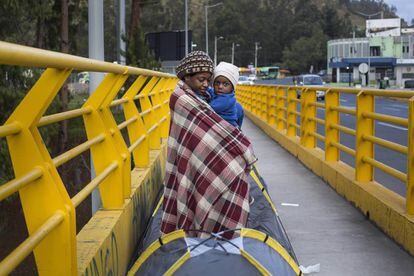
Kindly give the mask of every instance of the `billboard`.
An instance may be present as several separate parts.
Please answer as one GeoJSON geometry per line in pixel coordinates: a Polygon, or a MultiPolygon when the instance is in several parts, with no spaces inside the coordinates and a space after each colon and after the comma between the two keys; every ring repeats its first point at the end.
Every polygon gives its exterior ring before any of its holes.
{"type": "MultiPolygon", "coordinates": [[[[161,61],[168,61],[181,60],[185,55],[185,31],[169,31],[167,32],[162,32],[146,33],[145,38],[146,42],[149,48],[155,56],[156,59],[161,61]]],[[[192,38],[192,31],[188,30],[188,48],[189,46],[188,52],[192,51],[191,50],[192,38]]]]}
{"type": "Polygon", "coordinates": [[[401,18],[391,18],[389,19],[379,19],[367,20],[366,23],[366,36],[369,37],[373,37],[394,36],[400,36],[401,34],[401,18]]]}

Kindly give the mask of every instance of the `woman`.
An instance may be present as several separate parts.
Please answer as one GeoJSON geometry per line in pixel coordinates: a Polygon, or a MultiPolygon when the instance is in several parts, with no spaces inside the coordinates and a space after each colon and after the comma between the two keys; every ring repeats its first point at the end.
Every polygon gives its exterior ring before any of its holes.
{"type": "MultiPolygon", "coordinates": [[[[206,91],[213,72],[213,64],[209,56],[200,50],[189,54],[182,60],[177,68],[177,75],[180,80],[170,99],[171,119],[169,136],[161,231],[164,235],[177,229],[185,229],[190,236],[209,237],[208,233],[213,233],[245,227],[249,211],[249,187],[246,179],[253,163],[257,160],[253,153],[250,141],[243,134],[240,130],[232,126],[213,111],[208,104],[211,95],[206,91]]],[[[228,231],[223,236],[227,238],[233,238],[234,231],[228,231]]]]}

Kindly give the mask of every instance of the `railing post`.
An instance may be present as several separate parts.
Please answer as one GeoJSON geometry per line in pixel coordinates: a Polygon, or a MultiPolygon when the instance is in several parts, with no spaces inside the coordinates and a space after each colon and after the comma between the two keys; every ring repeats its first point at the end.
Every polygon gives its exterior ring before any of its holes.
{"type": "Polygon", "coordinates": [[[273,86],[272,87],[268,87],[267,98],[267,121],[270,126],[275,127],[276,121],[276,97],[277,87],[273,86]]]}
{"type": "MultiPolygon", "coordinates": [[[[48,68],[42,75],[8,119],[5,124],[17,123],[22,129],[19,133],[7,136],[7,142],[15,176],[15,178],[20,178],[36,168],[42,172],[40,177],[19,190],[20,198],[29,235],[41,232],[49,232],[33,250],[39,275],[75,275],[77,270],[76,241],[76,217],[74,207],[37,128],[38,122],[70,74],[71,70],[61,70],[48,68]],[[41,228],[53,217],[60,217],[58,225],[51,229],[41,228]]],[[[22,261],[15,256],[10,258],[5,265],[7,271],[0,271],[0,274],[8,274],[22,261]]],[[[26,247],[25,254],[29,255],[31,251],[26,247]]]]}
{"type": "Polygon", "coordinates": [[[142,118],[135,104],[134,98],[140,90],[141,90],[147,79],[147,77],[139,76],[134,82],[124,95],[123,97],[129,101],[124,104],[124,115],[126,120],[137,118],[135,122],[132,123],[127,126],[129,139],[131,144],[138,140],[144,137],[141,143],[132,151],[132,155],[134,160],[135,167],[141,168],[148,167],[149,163],[149,143],[144,123],[142,118]]]}
{"type": "Polygon", "coordinates": [[[288,88],[287,97],[287,108],[286,112],[287,122],[287,136],[291,137],[295,137],[297,132],[295,127],[297,118],[296,114],[293,112],[296,112],[296,102],[293,100],[296,99],[296,92],[295,88],[290,87],[288,88]]]}
{"type": "Polygon", "coordinates": [[[333,124],[339,125],[340,121],[339,112],[331,108],[338,107],[340,103],[339,98],[339,92],[333,91],[327,89],[325,97],[325,161],[339,161],[340,155],[339,151],[336,147],[332,146],[333,142],[339,143],[339,131],[331,127],[332,123],[333,124]]]}
{"type": "Polygon", "coordinates": [[[364,157],[374,158],[374,148],[373,143],[367,140],[363,139],[363,135],[367,135],[374,136],[374,120],[367,118],[363,116],[363,112],[374,112],[374,96],[370,95],[364,94],[364,90],[357,94],[356,108],[356,112],[357,117],[356,120],[356,157],[355,161],[356,179],[358,181],[364,182],[373,180],[373,166],[363,161],[364,157]]]}
{"type": "Polygon", "coordinates": [[[122,207],[124,202],[124,195],[128,192],[124,190],[124,166],[130,164],[125,164],[124,159],[126,157],[121,155],[114,138],[118,130],[116,124],[114,125],[112,114],[108,114],[108,109],[103,104],[107,96],[111,102],[114,97],[109,94],[116,94],[115,88],[123,76],[111,73],[106,75],[95,91],[82,106],[93,110],[90,114],[83,115],[85,128],[89,140],[99,135],[104,134],[106,138],[102,142],[91,147],[90,151],[96,173],[97,176],[106,169],[112,162],[116,161],[118,165],[117,169],[107,176],[99,186],[99,189],[102,201],[103,208],[108,209],[114,209],[122,207]]]}
{"type": "Polygon", "coordinates": [[[286,108],[286,102],[285,98],[287,97],[286,88],[278,87],[277,91],[276,104],[277,105],[276,110],[276,127],[278,130],[282,130],[286,129],[286,123],[287,117],[284,108],[286,108]]]}
{"type": "Polygon", "coordinates": [[[408,142],[407,165],[407,183],[406,204],[406,210],[409,215],[414,215],[414,97],[411,97],[408,103],[409,107],[408,120],[408,142]]]}
{"type": "Polygon", "coordinates": [[[149,139],[150,150],[151,149],[157,150],[161,148],[161,139],[159,130],[157,126],[157,117],[154,111],[148,95],[156,86],[159,79],[159,77],[152,77],[139,94],[139,100],[142,112],[149,112],[143,116],[144,123],[146,127],[149,139]]]}
{"type": "Polygon", "coordinates": [[[316,118],[316,106],[310,104],[316,102],[316,91],[312,89],[305,89],[301,94],[301,138],[300,140],[301,144],[307,148],[314,148],[316,145],[316,138],[309,133],[316,132],[316,122],[310,118],[316,118]]]}

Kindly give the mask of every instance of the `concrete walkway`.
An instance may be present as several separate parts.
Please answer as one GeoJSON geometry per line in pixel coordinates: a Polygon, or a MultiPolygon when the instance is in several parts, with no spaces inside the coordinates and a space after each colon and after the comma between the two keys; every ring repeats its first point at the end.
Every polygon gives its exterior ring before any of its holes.
{"type": "Polygon", "coordinates": [[[320,272],[313,275],[385,275],[414,275],[414,258],[384,234],[357,209],[336,193],[331,187],[305,167],[294,157],[282,148],[251,122],[246,118],[242,129],[252,141],[256,154],[259,159],[258,166],[259,171],[267,183],[269,188],[270,194],[278,210],[283,223],[301,265],[306,266],[320,263],[320,272]],[[298,207],[290,206],[283,206],[282,203],[300,204],[298,207]]]}

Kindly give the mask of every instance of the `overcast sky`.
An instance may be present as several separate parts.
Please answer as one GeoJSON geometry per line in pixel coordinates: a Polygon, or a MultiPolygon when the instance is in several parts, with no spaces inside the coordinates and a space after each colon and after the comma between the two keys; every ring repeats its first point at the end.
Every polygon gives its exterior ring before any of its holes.
{"type": "Polygon", "coordinates": [[[403,18],[409,23],[412,21],[410,20],[414,18],[414,0],[385,0],[384,2],[388,3],[387,4],[396,6],[398,15],[403,18]]]}

